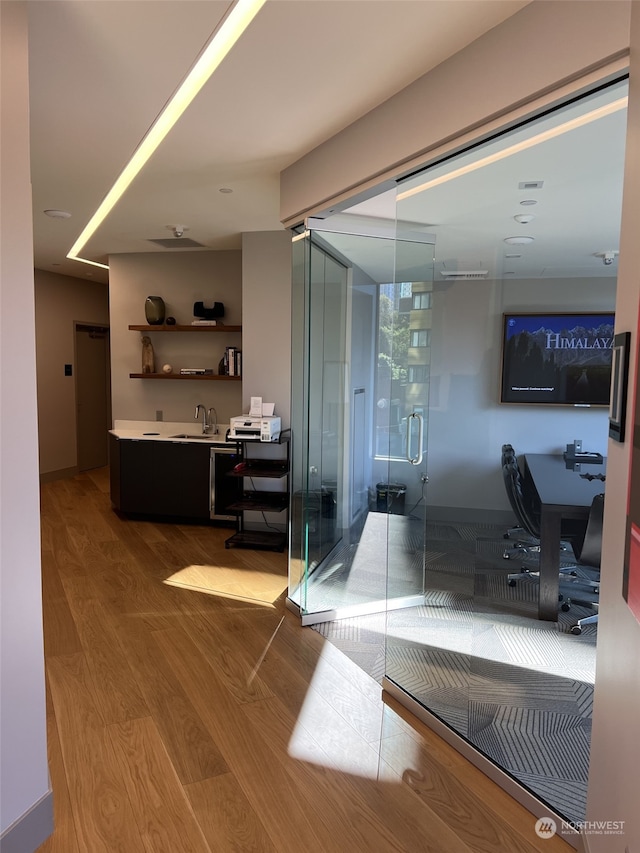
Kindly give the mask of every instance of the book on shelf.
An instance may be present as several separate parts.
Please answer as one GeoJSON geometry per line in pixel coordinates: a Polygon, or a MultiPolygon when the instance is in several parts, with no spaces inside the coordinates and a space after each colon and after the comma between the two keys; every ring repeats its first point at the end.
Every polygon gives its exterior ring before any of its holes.
{"type": "Polygon", "coordinates": [[[227,346],[225,350],[224,361],[226,374],[230,376],[241,376],[242,372],[241,351],[237,348],[233,346],[227,346]]]}
{"type": "Polygon", "coordinates": [[[218,320],[209,320],[195,319],[191,321],[191,325],[198,325],[213,326],[218,325],[218,320]]]}

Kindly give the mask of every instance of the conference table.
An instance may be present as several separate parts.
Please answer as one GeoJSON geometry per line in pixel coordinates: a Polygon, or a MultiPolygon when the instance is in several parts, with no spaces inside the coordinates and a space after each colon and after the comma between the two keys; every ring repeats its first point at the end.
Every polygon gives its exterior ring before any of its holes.
{"type": "Polygon", "coordinates": [[[557,621],[558,614],[561,526],[563,519],[587,520],[593,497],[605,491],[606,457],[596,464],[581,459],[575,462],[565,459],[564,454],[525,454],[523,476],[535,490],[540,500],[541,515],[540,524],[540,562],[538,618],[544,620],[557,621]]]}

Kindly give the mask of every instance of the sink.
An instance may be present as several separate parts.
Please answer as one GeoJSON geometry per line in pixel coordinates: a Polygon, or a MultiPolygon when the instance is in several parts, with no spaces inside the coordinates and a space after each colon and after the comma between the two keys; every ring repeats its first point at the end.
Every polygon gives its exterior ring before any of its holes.
{"type": "Polygon", "coordinates": [[[169,436],[170,438],[183,439],[194,439],[212,441],[224,441],[224,438],[219,435],[213,434],[179,434],[175,435],[169,436]]]}

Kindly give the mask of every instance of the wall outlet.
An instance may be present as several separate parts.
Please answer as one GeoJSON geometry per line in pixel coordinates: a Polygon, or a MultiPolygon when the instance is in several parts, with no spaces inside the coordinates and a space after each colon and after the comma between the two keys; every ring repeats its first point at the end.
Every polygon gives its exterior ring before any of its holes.
{"type": "Polygon", "coordinates": [[[156,410],[155,417],[155,421],[159,422],[163,421],[163,410],[156,410]]]}

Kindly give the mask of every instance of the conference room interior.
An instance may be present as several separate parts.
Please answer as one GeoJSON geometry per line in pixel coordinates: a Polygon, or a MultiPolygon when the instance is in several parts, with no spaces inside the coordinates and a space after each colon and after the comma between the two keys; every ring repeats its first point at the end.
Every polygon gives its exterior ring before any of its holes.
{"type": "MultiPolygon", "coordinates": [[[[614,85],[459,154],[318,223],[312,249],[346,267],[354,301],[351,340],[363,340],[358,326],[367,297],[379,315],[381,294],[394,301],[397,321],[403,301],[428,307],[421,323],[427,330],[423,373],[415,360],[406,366],[424,387],[407,402],[399,430],[393,430],[392,391],[385,399],[378,376],[375,460],[364,493],[351,486],[351,510],[336,507],[337,526],[325,530],[323,505],[319,507],[320,527],[304,582],[303,618],[387,687],[394,683],[428,713],[464,739],[562,817],[576,821],[584,819],[597,626],[587,625],[579,636],[570,632],[578,619],[595,612],[587,605],[558,610],[556,620],[538,618],[538,552],[508,553],[514,541],[503,536],[516,521],[507,500],[501,467],[501,445],[511,443],[524,470],[526,454],[560,455],[573,440],[605,458],[602,467],[590,466],[596,474],[606,469],[609,407],[507,403],[500,401],[505,313],[543,314],[614,313],[624,157],[626,80],[614,85]],[[392,445],[407,427],[408,443],[419,441],[425,462],[414,470],[392,445]],[[392,220],[396,236],[392,260],[384,261],[378,227],[392,220]],[[415,408],[424,414],[425,429],[420,438],[407,419],[415,408]],[[400,246],[402,231],[422,234],[407,255],[400,246]],[[400,483],[403,492],[381,494],[377,486],[400,483]],[[534,572],[511,585],[508,576],[522,568],[534,572]]],[[[557,556],[560,567],[577,563],[569,543],[557,556]]],[[[325,458],[340,456],[329,449],[331,430],[325,430],[325,458]]],[[[353,474],[356,446],[352,444],[349,463],[353,474]]],[[[605,491],[604,474],[596,491],[605,491]]],[[[326,482],[336,488],[328,468],[326,482]]]]}

